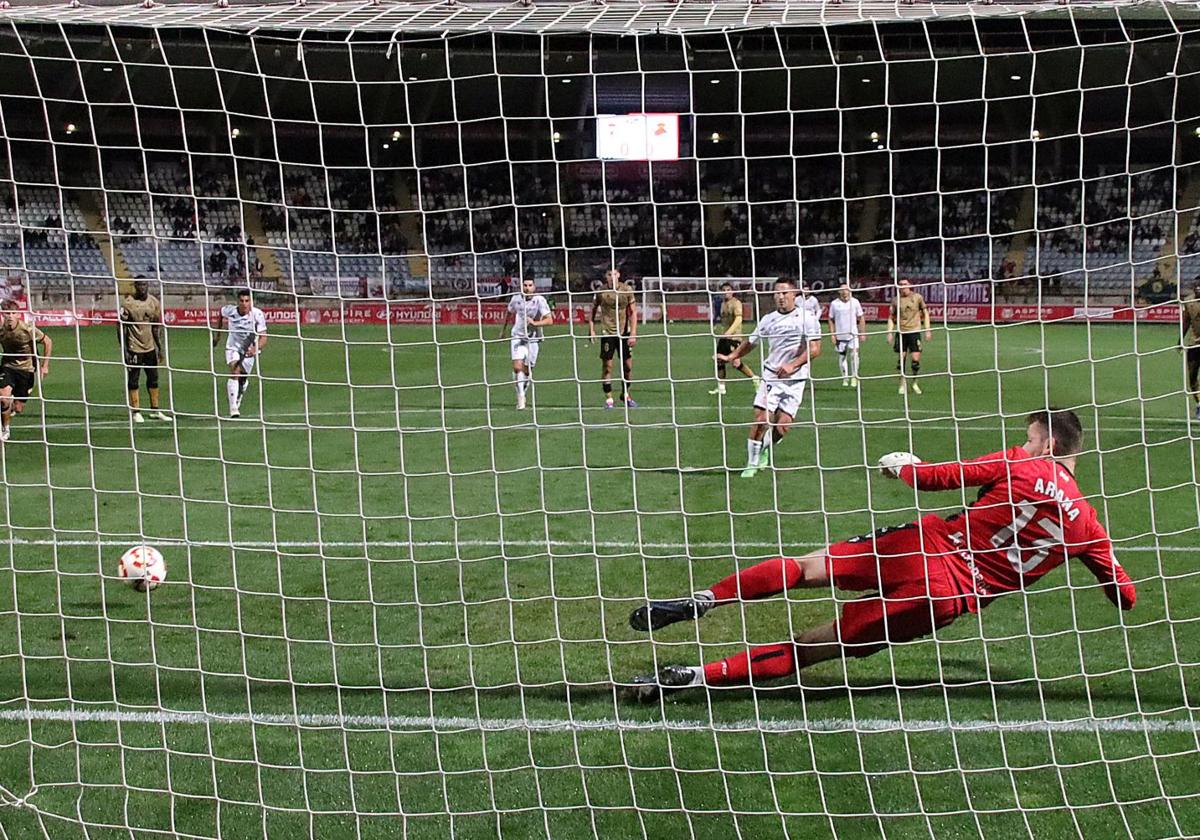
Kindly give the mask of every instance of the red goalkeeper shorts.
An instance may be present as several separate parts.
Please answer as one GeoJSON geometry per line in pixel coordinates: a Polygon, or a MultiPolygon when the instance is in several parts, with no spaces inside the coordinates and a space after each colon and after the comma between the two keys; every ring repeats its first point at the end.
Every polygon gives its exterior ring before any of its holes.
{"type": "Polygon", "coordinates": [[[953,551],[926,528],[923,545],[921,528],[913,524],[886,529],[829,546],[827,564],[830,579],[838,589],[849,591],[875,591],[879,594],[845,602],[838,623],[840,638],[850,656],[866,656],[888,644],[907,641],[930,634],[936,628],[948,625],[968,609],[968,601],[947,572],[944,557],[953,551]]]}

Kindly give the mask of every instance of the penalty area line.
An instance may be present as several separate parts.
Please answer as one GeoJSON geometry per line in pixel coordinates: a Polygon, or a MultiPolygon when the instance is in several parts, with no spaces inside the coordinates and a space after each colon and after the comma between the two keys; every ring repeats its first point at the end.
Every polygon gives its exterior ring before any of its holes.
{"type": "MultiPolygon", "coordinates": [[[[39,547],[126,547],[143,543],[155,545],[239,550],[377,548],[409,548],[496,547],[567,549],[621,549],[633,552],[645,549],[675,550],[704,549],[768,549],[773,551],[822,548],[829,544],[824,542],[795,542],[781,546],[778,542],[756,541],[719,542],[713,541],[673,542],[647,541],[642,542],[522,539],[324,541],[288,540],[229,541],[131,536],[121,538],[80,539],[28,538],[13,537],[0,539],[0,545],[39,547]]],[[[1117,553],[1194,553],[1196,549],[1182,546],[1127,545],[1115,543],[1117,553]]]]}
{"type": "Polygon", "coordinates": [[[695,719],[649,720],[601,718],[496,718],[448,716],[217,713],[193,711],[74,708],[21,708],[0,710],[0,722],[36,723],[41,722],[214,726],[237,725],[444,732],[465,731],[491,732],[516,731],[553,733],[591,731],[623,732],[664,731],[696,732],[857,733],[865,732],[990,733],[1193,733],[1200,732],[1200,721],[1174,718],[1135,717],[1053,720],[999,720],[973,719],[957,721],[929,719],[845,718],[705,720],[695,719]]]}

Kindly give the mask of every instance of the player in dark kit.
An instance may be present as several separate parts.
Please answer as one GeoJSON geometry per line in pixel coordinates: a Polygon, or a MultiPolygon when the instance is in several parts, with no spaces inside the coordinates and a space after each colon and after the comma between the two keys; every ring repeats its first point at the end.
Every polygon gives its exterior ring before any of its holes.
{"type": "Polygon", "coordinates": [[[697,619],[722,604],[760,599],[797,587],[819,587],[879,593],[845,602],[839,619],[803,632],[791,642],[754,647],[732,657],[699,666],[668,665],[655,674],[635,678],[627,691],[634,699],[651,703],[667,692],[689,687],[737,685],[784,677],[811,665],[834,658],[867,656],[893,644],[926,636],[966,613],[976,612],[1005,594],[1025,589],[1069,558],[1079,558],[1100,583],[1106,596],[1123,610],[1134,608],[1135,586],[1115,558],[1109,536],[1077,486],[1072,472],[1082,443],[1082,426],[1073,411],[1049,410],[1029,415],[1026,444],[961,463],[926,464],[909,455],[887,456],[880,462],[884,473],[920,490],[946,490],[980,486],[979,498],[964,511],[945,518],[932,514],[912,523],[841,542],[799,558],[774,558],[747,568],[686,599],[648,602],[629,616],[634,630],[656,630],[677,622],[697,619]]]}
{"type": "Polygon", "coordinates": [[[34,325],[26,322],[15,302],[6,300],[3,305],[3,317],[0,321],[0,346],[3,356],[0,366],[0,441],[8,441],[10,433],[9,425],[12,414],[21,414],[40,377],[43,381],[49,374],[49,362],[54,344],[50,338],[34,325]],[[42,344],[42,354],[37,351],[37,344],[42,344]]]}
{"type": "Polygon", "coordinates": [[[160,421],[169,422],[172,418],[160,408],[159,376],[158,367],[166,361],[162,336],[162,309],[159,300],[149,293],[149,283],[140,278],[134,282],[134,293],[123,300],[120,312],[119,328],[127,374],[128,401],[133,422],[145,423],[140,404],[140,372],[145,371],[146,383],[150,404],[150,416],[160,421]]]}
{"type": "Polygon", "coordinates": [[[633,350],[637,342],[638,316],[634,290],[630,285],[621,281],[621,272],[613,267],[605,272],[604,284],[595,294],[588,323],[590,340],[594,342],[596,337],[596,321],[600,320],[602,333],[600,341],[601,376],[606,408],[611,410],[614,406],[611,381],[614,356],[620,355],[622,369],[621,400],[629,409],[638,406],[631,395],[633,350]]]}
{"type": "Polygon", "coordinates": [[[1181,348],[1185,355],[1186,372],[1185,376],[1186,388],[1195,403],[1193,418],[1200,422],[1200,275],[1194,279],[1191,295],[1181,301],[1182,317],[1182,341],[1181,348]]]}

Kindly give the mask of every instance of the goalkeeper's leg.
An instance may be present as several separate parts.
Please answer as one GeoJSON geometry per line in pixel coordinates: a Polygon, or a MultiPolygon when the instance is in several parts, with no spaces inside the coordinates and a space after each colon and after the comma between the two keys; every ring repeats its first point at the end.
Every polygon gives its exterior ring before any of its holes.
{"type": "Polygon", "coordinates": [[[792,641],[753,647],[733,656],[698,666],[667,665],[656,674],[635,677],[625,696],[640,702],[655,702],[664,694],[682,689],[705,686],[755,685],[767,680],[778,679],[815,664],[850,654],[839,641],[838,623],[834,621],[806,631],[792,641]]]}
{"type": "Polygon", "coordinates": [[[632,628],[638,630],[658,629],[680,621],[698,619],[714,607],[727,603],[762,599],[796,587],[822,585],[828,583],[828,576],[825,551],[817,551],[799,558],[776,557],[746,568],[715,583],[708,589],[700,590],[688,598],[650,602],[632,611],[629,621],[632,628]]]}
{"type": "Polygon", "coordinates": [[[869,656],[885,648],[888,644],[908,641],[928,635],[936,628],[951,624],[965,609],[948,591],[928,582],[914,580],[906,585],[888,589],[882,597],[872,597],[846,601],[839,619],[806,631],[790,642],[752,647],[738,654],[697,667],[676,666],[676,670],[690,671],[691,680],[684,686],[665,684],[666,688],[686,687],[702,685],[716,686],[753,685],[761,681],[781,678],[814,664],[836,658],[869,656]]]}
{"type": "Polygon", "coordinates": [[[807,630],[791,642],[753,647],[731,657],[698,666],[669,665],[656,674],[635,678],[630,693],[641,702],[656,701],[664,691],[703,685],[716,686],[753,684],[760,680],[781,678],[807,666],[833,658],[868,656],[893,643],[917,639],[953,622],[958,616],[971,609],[970,598],[954,582],[945,561],[954,554],[948,545],[944,554],[926,555],[921,529],[914,523],[845,541],[795,560],[776,558],[746,569],[681,602],[653,602],[630,617],[636,630],[642,621],[653,629],[688,617],[678,605],[692,604],[695,618],[722,602],[760,598],[794,586],[832,585],[844,591],[879,591],[878,596],[845,601],[838,621],[807,630]]]}
{"type": "Polygon", "coordinates": [[[845,602],[839,619],[807,630],[791,641],[751,647],[735,655],[696,666],[668,665],[657,673],[634,678],[627,695],[640,702],[655,702],[665,693],[690,687],[756,685],[763,681],[780,679],[812,665],[836,658],[869,656],[885,648],[888,644],[908,641],[928,635],[937,627],[947,626],[965,610],[958,598],[926,584],[913,582],[909,585],[887,590],[882,597],[870,597],[845,602]]]}

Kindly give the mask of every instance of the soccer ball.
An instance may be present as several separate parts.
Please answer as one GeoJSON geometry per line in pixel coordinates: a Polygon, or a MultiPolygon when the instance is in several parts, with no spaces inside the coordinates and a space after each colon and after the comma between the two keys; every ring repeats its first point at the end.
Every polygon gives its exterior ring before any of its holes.
{"type": "Polygon", "coordinates": [[[156,588],[165,580],[167,573],[165,559],[159,550],[151,546],[139,545],[128,549],[120,558],[119,575],[140,592],[150,591],[156,588]]]}

